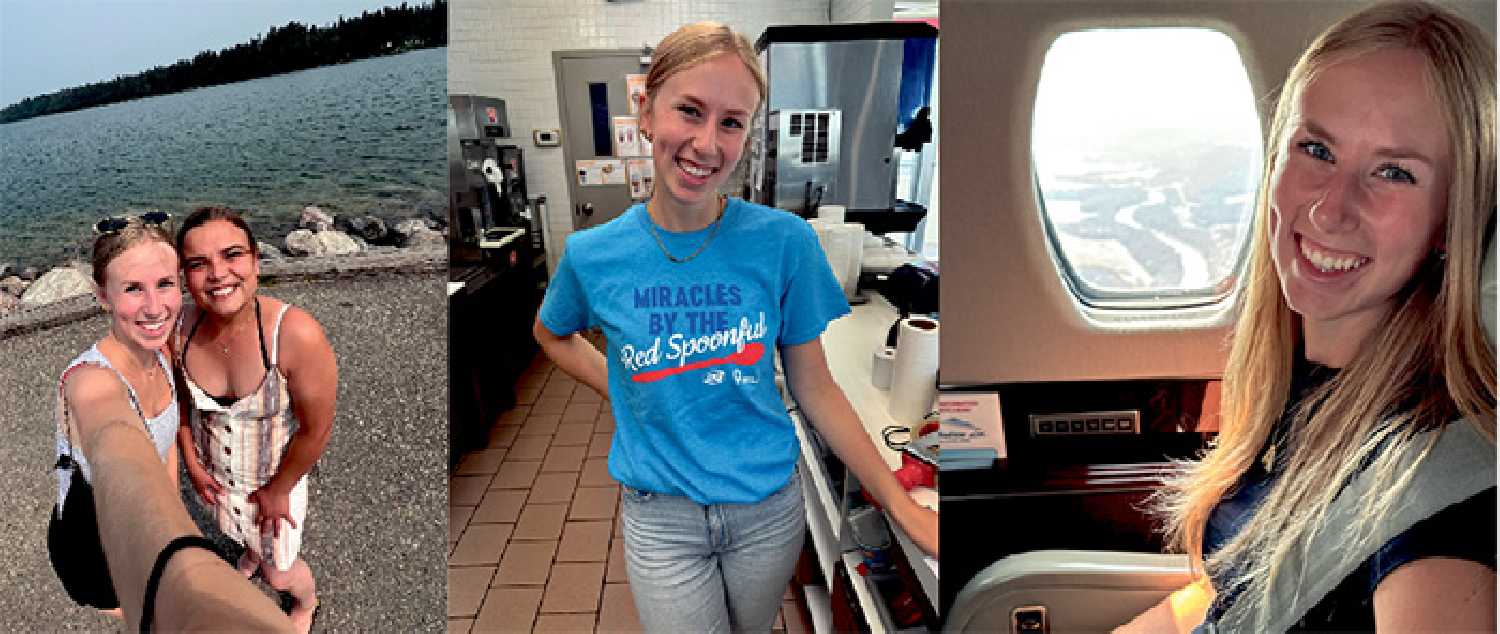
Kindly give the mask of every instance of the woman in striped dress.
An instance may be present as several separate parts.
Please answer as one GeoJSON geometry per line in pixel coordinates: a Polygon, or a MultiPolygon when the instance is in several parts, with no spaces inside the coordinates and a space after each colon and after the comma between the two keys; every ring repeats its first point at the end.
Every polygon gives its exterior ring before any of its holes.
{"type": "Polygon", "coordinates": [[[293,601],[289,615],[302,632],[309,630],[318,601],[312,572],[298,554],[307,511],[307,474],[325,448],[334,416],[337,381],[336,357],[320,325],[309,314],[278,300],[258,295],[259,262],[257,244],[242,217],[226,208],[201,208],[186,218],[177,237],[186,286],[196,306],[184,310],[175,346],[193,413],[178,433],[184,464],[199,499],[211,507],[220,530],[246,547],[238,568],[248,576],[258,570],[274,589],[291,594],[293,601]]]}

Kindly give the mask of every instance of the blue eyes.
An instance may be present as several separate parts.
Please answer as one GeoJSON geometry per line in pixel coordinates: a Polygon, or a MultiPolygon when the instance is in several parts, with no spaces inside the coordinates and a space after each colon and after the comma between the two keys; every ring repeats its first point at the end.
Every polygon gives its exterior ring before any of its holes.
{"type": "MultiPolygon", "coordinates": [[[[1410,171],[1394,163],[1383,163],[1372,173],[1378,177],[1385,180],[1415,185],[1418,181],[1410,171]]],[[[1297,143],[1296,147],[1309,157],[1332,164],[1337,162],[1330,149],[1324,144],[1318,141],[1306,140],[1297,143]]]]}
{"type": "Polygon", "coordinates": [[[1384,164],[1377,169],[1375,173],[1381,177],[1389,180],[1408,183],[1409,184],[1416,184],[1416,179],[1410,172],[1394,164],[1384,164]]]}
{"type": "MultiPolygon", "coordinates": [[[[676,106],[676,110],[691,119],[698,119],[703,116],[701,110],[696,107],[691,105],[684,104],[676,106]]],[[[744,128],[744,123],[738,119],[733,117],[727,117],[719,122],[725,128],[740,129],[744,128]]]]}
{"type": "Polygon", "coordinates": [[[1309,156],[1318,160],[1333,163],[1335,161],[1331,151],[1321,142],[1308,140],[1297,143],[1297,147],[1309,156]]]}

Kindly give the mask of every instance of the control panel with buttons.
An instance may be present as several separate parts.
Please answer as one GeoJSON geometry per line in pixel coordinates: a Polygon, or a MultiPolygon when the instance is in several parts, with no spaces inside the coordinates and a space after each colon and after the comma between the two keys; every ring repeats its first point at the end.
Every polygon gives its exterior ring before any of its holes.
{"type": "Polygon", "coordinates": [[[1030,436],[1035,437],[1085,435],[1104,435],[1138,434],[1140,429],[1140,413],[1136,410],[1119,410],[1072,413],[1030,414],[1030,436]]]}

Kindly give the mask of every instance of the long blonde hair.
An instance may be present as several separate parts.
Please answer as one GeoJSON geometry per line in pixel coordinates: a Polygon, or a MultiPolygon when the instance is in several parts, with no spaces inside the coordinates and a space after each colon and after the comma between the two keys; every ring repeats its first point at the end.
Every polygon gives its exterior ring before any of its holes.
{"type": "Polygon", "coordinates": [[[1224,624],[1235,630],[1260,631],[1270,614],[1287,607],[1272,605],[1272,579],[1301,572],[1288,562],[1323,530],[1340,530],[1346,561],[1362,551],[1380,521],[1399,500],[1437,435],[1419,441],[1417,435],[1462,417],[1493,444],[1495,437],[1495,354],[1482,333],[1478,292],[1483,240],[1494,229],[1496,136],[1494,48],[1478,28],[1445,10],[1420,2],[1397,2],[1373,6],[1344,19],[1321,34],[1295,64],[1283,85],[1270,129],[1255,218],[1243,309],[1236,325],[1223,385],[1224,405],[1217,445],[1154,498],[1154,510],[1164,519],[1166,543],[1202,562],[1205,530],[1210,513],[1259,456],[1276,422],[1292,405],[1289,441],[1283,449],[1284,471],[1268,491],[1253,517],[1203,565],[1244,601],[1251,602],[1250,623],[1224,624]],[[1275,169],[1285,156],[1290,114],[1313,77],[1324,68],[1361,54],[1384,49],[1410,49],[1425,57],[1428,87],[1443,109],[1452,153],[1445,228],[1446,259],[1434,257],[1421,266],[1348,365],[1299,403],[1290,403],[1291,376],[1300,338],[1299,321],[1286,302],[1272,260],[1270,211],[1275,169]],[[1328,526],[1322,519],[1344,484],[1362,472],[1373,478],[1375,494],[1362,501],[1356,526],[1328,526]],[[1410,468],[1397,468],[1403,454],[1419,456],[1410,468]]]}

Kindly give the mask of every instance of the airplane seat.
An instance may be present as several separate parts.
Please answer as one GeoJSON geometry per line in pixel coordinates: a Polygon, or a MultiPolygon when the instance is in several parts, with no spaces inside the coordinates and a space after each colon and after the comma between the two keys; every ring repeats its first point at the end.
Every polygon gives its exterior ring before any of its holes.
{"type": "Polygon", "coordinates": [[[961,590],[948,614],[943,632],[1036,632],[1106,632],[1134,618],[1192,581],[1187,555],[1075,550],[1040,550],[1008,556],[986,567],[961,590]]]}

